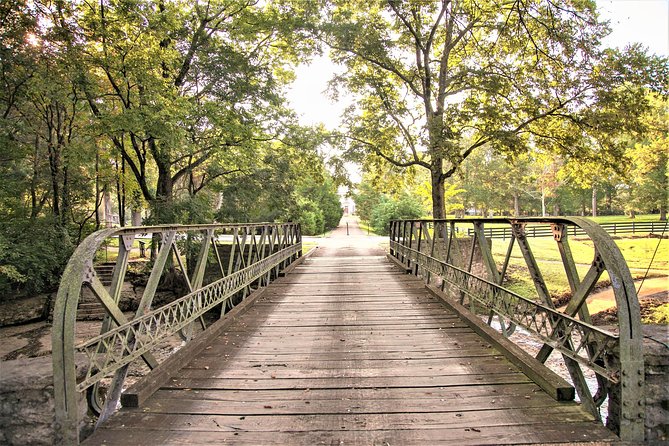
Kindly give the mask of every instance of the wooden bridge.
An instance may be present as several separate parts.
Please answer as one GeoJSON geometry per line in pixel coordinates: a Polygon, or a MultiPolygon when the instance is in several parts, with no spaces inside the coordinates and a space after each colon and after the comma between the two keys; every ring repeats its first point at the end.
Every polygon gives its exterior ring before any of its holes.
{"type": "MultiPolygon", "coordinates": [[[[458,281],[452,274],[423,262],[418,255],[430,247],[425,259],[455,261],[456,253],[438,252],[439,223],[395,222],[391,236],[391,256],[368,243],[357,227],[336,230],[325,244],[302,257],[299,227],[261,225],[220,228],[200,227],[186,230],[203,233],[187,295],[170,305],[152,310],[147,302],[130,321],[117,308],[122,273],[116,273],[108,290],[101,287],[87,263],[81,262],[84,280],[63,279],[72,294],[83,283],[91,288],[109,313],[99,337],[57,352],[57,342],[75,319],[62,308],[63,324],[54,336],[54,366],[72,374],[75,349],[88,358],[86,379],[70,383],[67,376],[56,377],[57,408],[63,443],[78,441],[77,393],[87,391],[95,412],[102,412],[97,428],[82,444],[379,444],[526,444],[612,442],[639,439],[639,417],[628,410],[622,377],[639,364],[624,357],[630,343],[624,327],[617,336],[587,325],[583,302],[564,316],[568,323],[562,326],[548,306],[539,304],[532,315],[535,330],[547,348],[559,350],[572,374],[582,403],[573,402],[575,388],[476,316],[486,308],[508,336],[529,314],[520,302],[514,302],[515,319],[496,305],[472,312],[465,295],[486,296],[486,289],[472,282],[449,295],[449,285],[458,281]],[[160,364],[150,353],[161,337],[180,331],[187,345],[160,364]],[[192,324],[208,311],[229,307],[234,295],[242,301],[191,341],[192,324]],[[146,377],[120,393],[129,364],[141,358],[153,369],[146,377]],[[598,393],[588,391],[579,365],[589,362],[600,377],[598,393]],[[203,287],[207,258],[220,268],[223,278],[203,287]],[[104,376],[115,376],[101,403],[95,388],[104,376]],[[599,407],[605,398],[609,406],[609,430],[598,419],[599,407]],[[240,282],[232,276],[266,263],[240,282]],[[227,257],[221,254],[226,237],[213,231],[227,231],[227,257]],[[224,291],[207,291],[223,282],[224,291]],[[115,411],[119,398],[124,408],[115,411]],[[161,334],[159,326],[172,327],[161,334]]],[[[160,229],[163,241],[155,263],[165,263],[169,252],[183,258],[174,234],[183,228],[160,229]]],[[[120,239],[118,270],[124,270],[137,229],[104,233],[120,239]]],[[[581,299],[594,274],[590,271],[582,281],[573,277],[576,299],[581,299]]],[[[605,268],[614,280],[620,266],[605,268]]],[[[65,285],[58,302],[61,307],[67,302],[65,285]]],[[[636,375],[636,391],[644,385],[636,375]]]]}

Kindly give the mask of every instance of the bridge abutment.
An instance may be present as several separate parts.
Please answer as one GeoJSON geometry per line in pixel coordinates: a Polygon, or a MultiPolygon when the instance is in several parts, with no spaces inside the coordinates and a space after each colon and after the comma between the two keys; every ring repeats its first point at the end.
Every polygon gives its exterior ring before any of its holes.
{"type": "Polygon", "coordinates": [[[644,332],[645,396],[646,403],[645,418],[645,440],[651,444],[662,444],[669,439],[669,388],[667,384],[669,379],[669,335],[666,325],[644,325],[644,332]]]}
{"type": "MultiPolygon", "coordinates": [[[[0,365],[0,444],[11,446],[40,445],[53,445],[55,440],[54,393],[52,360],[50,356],[4,361],[0,365]]],[[[87,408],[86,395],[81,393],[78,400],[80,427],[85,429],[87,408]]],[[[82,380],[85,375],[84,361],[77,361],[77,378],[82,380]]]]}

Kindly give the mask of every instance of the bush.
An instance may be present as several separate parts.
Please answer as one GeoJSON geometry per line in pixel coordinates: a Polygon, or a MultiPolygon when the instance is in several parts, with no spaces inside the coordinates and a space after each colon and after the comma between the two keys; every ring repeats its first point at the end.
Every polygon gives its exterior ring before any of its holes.
{"type": "Polygon", "coordinates": [[[56,225],[49,219],[43,219],[30,222],[3,222],[0,231],[0,287],[1,299],[6,300],[23,295],[36,294],[56,290],[66,263],[73,251],[74,247],[66,230],[56,225]]]}
{"type": "Polygon", "coordinates": [[[372,210],[370,223],[375,233],[386,235],[389,233],[390,221],[400,219],[414,219],[422,217],[422,210],[420,202],[411,196],[404,194],[398,199],[392,199],[385,196],[381,197],[377,205],[372,210]]]}
{"type": "Polygon", "coordinates": [[[325,221],[323,213],[316,202],[308,198],[299,198],[297,201],[297,207],[293,213],[291,220],[300,223],[302,232],[305,235],[315,235],[323,233],[325,229],[325,221]]]}

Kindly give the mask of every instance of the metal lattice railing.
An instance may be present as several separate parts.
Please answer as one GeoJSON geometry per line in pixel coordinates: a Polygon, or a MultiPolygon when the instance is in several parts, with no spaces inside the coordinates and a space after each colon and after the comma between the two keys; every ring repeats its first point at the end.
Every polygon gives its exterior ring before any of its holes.
{"type": "Polygon", "coordinates": [[[391,248],[421,268],[441,278],[450,286],[454,286],[472,301],[478,303],[478,308],[491,311],[510,319],[517,325],[533,333],[548,345],[600,374],[617,383],[620,376],[620,369],[614,365],[608,369],[600,365],[604,352],[615,350],[619,341],[618,337],[539,303],[530,300],[511,291],[454,266],[423,254],[417,251],[392,242],[391,248]],[[597,345],[599,348],[595,355],[588,356],[587,345],[597,345]],[[578,339],[578,344],[571,344],[570,339],[578,339]]]}
{"type": "Polygon", "coordinates": [[[536,337],[543,346],[535,356],[544,363],[554,351],[559,352],[584,407],[600,420],[599,408],[606,400],[608,405],[607,425],[626,441],[639,441],[644,439],[644,379],[642,339],[639,304],[629,270],[618,248],[608,234],[592,221],[580,218],[528,218],[524,219],[472,219],[395,221],[391,223],[390,253],[414,274],[438,285],[450,297],[470,307],[471,311],[487,317],[488,324],[496,326],[502,335],[510,337],[518,326],[536,337]],[[570,301],[558,310],[553,302],[540,267],[533,254],[527,235],[529,228],[533,231],[551,232],[572,294],[570,301]],[[618,320],[617,334],[592,325],[587,301],[603,272],[608,273],[615,297],[618,320]],[[507,289],[508,273],[516,245],[522,256],[522,268],[515,267],[514,274],[522,270],[532,279],[537,295],[526,297],[507,289]],[[506,227],[510,236],[505,255],[493,256],[492,245],[484,226],[487,222],[497,229],[506,227]],[[574,232],[587,235],[592,249],[592,259],[574,259],[567,236],[574,232]],[[597,374],[597,388],[592,391],[586,380],[586,369],[597,374]],[[579,269],[587,271],[581,280],[579,269]]]}
{"type": "Polygon", "coordinates": [[[152,369],[159,363],[153,353],[164,340],[178,333],[186,343],[192,337],[193,325],[198,320],[205,330],[204,314],[217,309],[220,316],[254,289],[267,284],[283,269],[303,254],[299,224],[248,224],[139,227],[101,230],[91,235],[80,244],[71,258],[63,275],[54,310],[53,339],[54,389],[55,394],[57,443],[77,444],[79,437],[78,395],[87,391],[91,410],[99,415],[100,422],[116,410],[130,365],[141,359],[152,369]],[[129,318],[120,310],[121,293],[132,252],[138,249],[138,237],[156,243],[151,271],[134,316],[129,318]],[[87,288],[104,309],[105,317],[100,323],[100,334],[77,344],[75,338],[77,315],[83,288],[87,288]],[[179,270],[188,290],[186,294],[162,306],[155,306],[154,298],[164,272],[170,268],[179,270]],[[105,286],[96,272],[94,262],[96,257],[109,242],[118,239],[118,252],[110,285],[105,286]],[[85,377],[77,383],[74,358],[78,353],[85,359],[85,377]],[[113,377],[103,398],[97,390],[101,380],[113,377]],[[191,255],[191,270],[187,266],[186,251],[191,255]]]}

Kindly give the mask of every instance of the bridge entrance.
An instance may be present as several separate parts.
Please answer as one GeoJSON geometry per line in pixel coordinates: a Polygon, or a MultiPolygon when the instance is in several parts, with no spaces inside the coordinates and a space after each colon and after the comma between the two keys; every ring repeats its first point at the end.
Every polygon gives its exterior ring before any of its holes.
{"type": "Polygon", "coordinates": [[[210,327],[204,341],[195,340],[184,348],[176,362],[155,368],[147,381],[128,390],[123,399],[125,407],[99,426],[84,444],[309,444],[523,444],[561,442],[615,441],[618,437],[599,423],[577,403],[563,400],[573,397],[573,389],[544,370],[537,370],[549,383],[540,387],[523,372],[524,365],[508,358],[512,352],[478,334],[469,322],[443,304],[441,297],[425,287],[423,281],[402,271],[368,240],[351,220],[347,237],[344,224],[298,265],[267,286],[252,293],[225,318],[210,327]]]}

